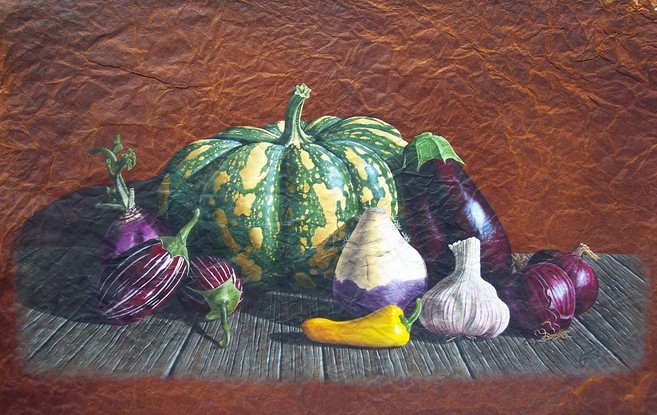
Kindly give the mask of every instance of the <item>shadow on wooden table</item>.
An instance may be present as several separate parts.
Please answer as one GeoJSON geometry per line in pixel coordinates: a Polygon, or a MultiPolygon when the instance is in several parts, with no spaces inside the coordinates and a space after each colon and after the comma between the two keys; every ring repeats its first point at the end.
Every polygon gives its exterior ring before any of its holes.
{"type": "MultiPolygon", "coordinates": [[[[82,189],[67,195],[39,211],[26,222],[21,229],[15,255],[17,267],[16,278],[17,301],[25,307],[76,321],[95,323],[101,323],[97,313],[95,289],[100,273],[99,253],[104,233],[118,215],[117,211],[95,207],[97,203],[106,202],[106,190],[104,186],[95,186],[82,189]]],[[[157,212],[156,192],[158,180],[154,179],[130,183],[137,195],[137,204],[148,211],[157,212]]],[[[177,301],[168,301],[158,313],[169,318],[190,319],[177,301]]]]}
{"type": "MultiPolygon", "coordinates": [[[[174,296],[151,316],[127,328],[106,326],[97,316],[94,293],[101,267],[98,258],[103,234],[117,213],[96,208],[96,204],[105,200],[105,187],[97,186],[79,190],[64,197],[39,211],[22,226],[15,255],[17,298],[26,316],[21,330],[21,343],[27,367],[36,372],[43,369],[64,368],[102,373],[144,373],[162,376],[195,376],[221,378],[355,380],[410,378],[478,378],[524,374],[586,375],[614,370],[632,370],[643,357],[647,297],[646,272],[640,260],[633,256],[604,254],[592,264],[600,280],[600,294],[594,307],[575,320],[568,331],[569,337],[545,340],[520,334],[510,329],[494,339],[446,339],[415,324],[411,333],[411,340],[404,348],[380,349],[323,346],[310,342],[301,331],[301,324],[306,318],[317,317],[344,320],[352,318],[327,294],[304,292],[262,291],[247,287],[241,310],[231,318],[233,341],[223,353],[218,345],[224,334],[220,321],[205,322],[202,316],[187,312],[174,296]]],[[[141,208],[155,212],[157,179],[133,183],[141,208]]]]}
{"type": "MultiPolygon", "coordinates": [[[[117,211],[97,208],[95,204],[107,201],[105,186],[93,186],[69,194],[37,212],[22,226],[15,255],[17,265],[16,280],[17,299],[20,304],[32,309],[78,321],[97,322],[94,290],[100,271],[98,255],[105,230],[117,216],[117,211]]],[[[139,196],[148,183],[132,183],[139,196]]]]}
{"type": "MultiPolygon", "coordinates": [[[[99,254],[104,233],[118,215],[117,211],[95,207],[99,203],[106,202],[106,190],[104,186],[92,186],[69,194],[37,212],[21,228],[15,256],[17,266],[16,279],[17,301],[27,308],[81,322],[92,323],[102,323],[97,313],[95,290],[101,269],[99,254]]],[[[337,309],[329,297],[323,298],[314,295],[274,293],[246,287],[245,292],[246,301],[241,306],[241,312],[260,316],[267,315],[273,323],[289,326],[300,326],[302,319],[313,313],[324,316],[346,318],[341,309],[337,309]]],[[[174,295],[153,314],[161,318],[184,321],[193,327],[198,327],[199,316],[189,312],[174,295]]],[[[157,188],[160,180],[156,177],[145,181],[129,183],[135,190],[139,207],[157,213],[157,188]]]]}

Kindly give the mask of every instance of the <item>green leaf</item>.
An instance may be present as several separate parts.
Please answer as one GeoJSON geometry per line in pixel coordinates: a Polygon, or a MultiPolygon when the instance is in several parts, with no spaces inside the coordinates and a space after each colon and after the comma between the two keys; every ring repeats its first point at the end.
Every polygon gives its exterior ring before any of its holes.
{"type": "Polygon", "coordinates": [[[441,136],[435,135],[429,132],[425,132],[415,137],[413,141],[405,148],[404,155],[404,168],[412,167],[418,170],[428,161],[438,159],[444,162],[450,158],[463,165],[465,164],[453,149],[448,140],[441,136]]]}
{"type": "Polygon", "coordinates": [[[129,170],[133,168],[136,164],[136,155],[133,149],[131,147],[129,150],[122,155],[122,159],[123,167],[127,170],[129,170]]]}
{"type": "Polygon", "coordinates": [[[123,148],[123,145],[121,144],[120,135],[121,134],[117,133],[114,140],[113,144],[114,144],[113,152],[115,155],[120,152],[123,148]]]}

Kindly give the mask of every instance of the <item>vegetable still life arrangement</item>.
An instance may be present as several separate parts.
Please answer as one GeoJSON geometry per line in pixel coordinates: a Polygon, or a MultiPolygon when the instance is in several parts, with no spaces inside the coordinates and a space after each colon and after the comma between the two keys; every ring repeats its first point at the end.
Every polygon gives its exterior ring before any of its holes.
{"type": "Polygon", "coordinates": [[[111,324],[130,324],[145,318],[175,294],[188,309],[208,321],[219,320],[224,336],[218,347],[227,347],[232,338],[229,318],[254,289],[308,291],[330,298],[354,319],[340,321],[322,316],[304,316],[300,328],[309,341],[340,346],[371,348],[402,348],[411,338],[411,327],[416,320],[436,339],[487,339],[501,336],[510,326],[529,336],[557,336],[567,330],[575,318],[595,305],[599,288],[596,273],[583,257],[598,258],[584,243],[569,252],[542,250],[531,256],[528,265],[512,273],[512,253],[509,239],[497,215],[465,170],[463,161],[445,138],[426,131],[407,143],[395,127],[379,119],[361,116],[346,118],[323,116],[306,123],[300,115],[311,90],[301,84],[292,91],[283,120],[260,127],[231,127],[209,138],[194,141],[177,151],[166,165],[158,191],[161,218],[137,208],[133,189],[129,189],[121,175],[137,162],[133,149],[119,155],[123,148],[117,135],[113,149],[95,148],[90,153],[103,155],[115,188],[108,188],[108,204],[124,212],[107,232],[100,258],[104,266],[97,289],[100,314],[111,324]]]}

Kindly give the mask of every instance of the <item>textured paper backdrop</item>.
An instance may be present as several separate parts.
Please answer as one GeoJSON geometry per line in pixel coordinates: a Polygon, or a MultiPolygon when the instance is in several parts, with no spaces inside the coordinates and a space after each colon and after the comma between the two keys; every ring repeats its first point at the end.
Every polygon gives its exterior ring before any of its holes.
{"type": "Polygon", "coordinates": [[[105,168],[85,150],[103,145],[119,131],[125,145],[136,149],[140,163],[129,173],[132,181],[156,176],[172,154],[186,143],[236,125],[259,125],[281,119],[291,87],[303,81],[314,90],[303,111],[307,119],[322,115],[378,117],[396,126],[407,140],[426,130],[446,136],[467,164],[467,169],[500,217],[516,252],[529,252],[545,247],[570,248],[582,240],[599,252],[640,255],[653,270],[657,228],[657,5],[646,1],[605,1],[387,2],[361,1],[229,2],[195,2],[5,1],[0,5],[0,207],[4,217],[1,235],[0,289],[1,349],[0,407],[11,413],[200,413],[395,413],[424,414],[445,413],[611,413],[657,413],[654,312],[649,315],[647,360],[633,374],[594,376],[587,379],[509,379],[487,382],[426,382],[349,386],[321,384],[199,382],[194,380],[61,378],[54,374],[36,377],[22,373],[17,352],[13,253],[17,229],[38,210],[73,191],[107,182],[105,168]]]}

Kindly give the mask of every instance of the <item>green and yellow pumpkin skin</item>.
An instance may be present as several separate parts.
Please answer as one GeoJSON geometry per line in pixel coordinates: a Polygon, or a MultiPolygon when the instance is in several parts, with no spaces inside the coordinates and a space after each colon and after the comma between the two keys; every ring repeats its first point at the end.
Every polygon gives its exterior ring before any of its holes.
{"type": "Polygon", "coordinates": [[[260,127],[234,127],[210,138],[193,142],[176,153],[165,169],[159,192],[161,212],[175,228],[184,222],[198,206],[202,213],[193,244],[228,259],[237,267],[245,284],[257,285],[265,288],[330,289],[335,266],[349,227],[368,207],[383,207],[394,218],[397,214],[397,193],[390,165],[401,158],[406,143],[394,127],[378,119],[367,117],[340,118],[331,116],[324,116],[307,123],[301,120],[301,110],[311,91],[304,84],[296,87],[289,101],[285,120],[260,127]]]}

